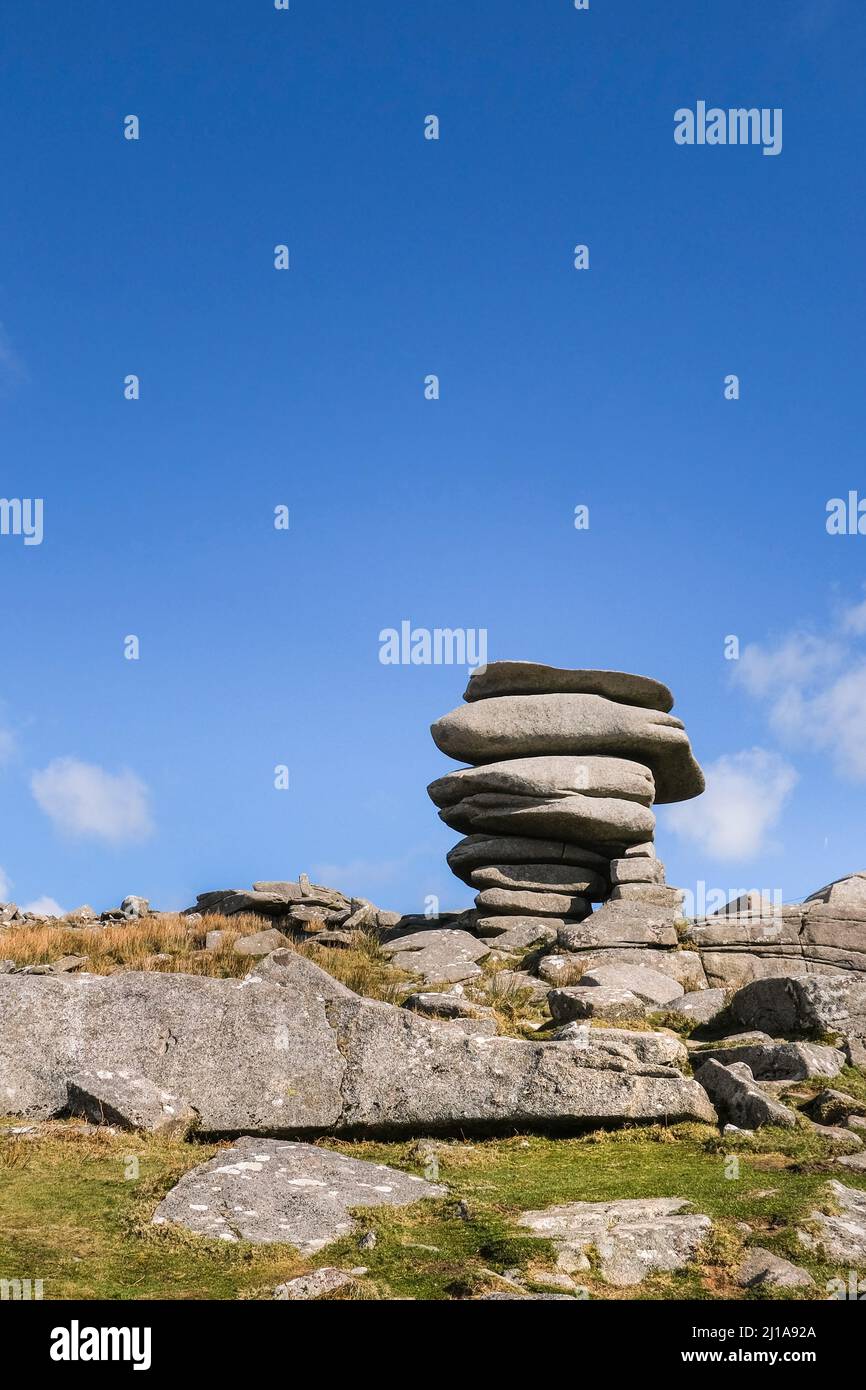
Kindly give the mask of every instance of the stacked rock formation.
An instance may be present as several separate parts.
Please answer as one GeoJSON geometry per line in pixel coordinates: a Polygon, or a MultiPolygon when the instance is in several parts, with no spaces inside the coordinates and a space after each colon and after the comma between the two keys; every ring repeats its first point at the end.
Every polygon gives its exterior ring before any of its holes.
{"type": "Polygon", "coordinates": [[[682,894],[665,884],[663,867],[655,855],[653,804],[689,799],[701,793],[705,783],[681,721],[669,713],[674,699],[666,686],[646,677],[611,671],[557,669],[530,662],[495,662],[471,676],[463,705],[435,722],[431,731],[438,749],[471,765],[436,779],[427,790],[446,824],[466,835],[447,855],[452,872],[476,890],[477,932],[483,936],[514,935],[515,917],[524,922],[526,941],[558,939],[566,949],[583,950],[594,946],[655,947],[676,945],[673,921],[679,914],[682,894]],[[616,926],[597,940],[600,912],[587,922],[594,902],[617,905],[616,926]]]}

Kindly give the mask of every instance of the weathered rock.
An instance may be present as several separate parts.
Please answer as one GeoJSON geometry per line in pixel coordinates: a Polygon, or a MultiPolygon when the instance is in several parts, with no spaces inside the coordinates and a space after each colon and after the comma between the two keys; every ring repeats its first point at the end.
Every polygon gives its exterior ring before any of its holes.
{"type": "Polygon", "coordinates": [[[710,1233],[712,1224],[708,1216],[691,1212],[691,1204],[682,1197],[630,1199],[601,1203],[577,1202],[524,1213],[517,1223],[554,1242],[558,1252],[557,1265],[567,1272],[588,1269],[590,1252],[595,1252],[601,1277],[614,1287],[634,1287],[652,1273],[673,1271],[685,1267],[697,1254],[700,1244],[710,1233]]]}
{"type": "Polygon", "coordinates": [[[547,799],[492,793],[471,795],[439,811],[440,818],[448,826],[463,833],[479,831],[507,835],[553,837],[579,844],[589,841],[594,844],[616,843],[645,837],[654,832],[655,816],[649,808],[636,802],[617,798],[575,794],[547,799]]]}
{"type": "Polygon", "coordinates": [[[583,966],[576,962],[574,956],[567,954],[550,954],[541,958],[535,967],[538,978],[551,986],[558,987],[576,983],[583,972],[583,966]]]}
{"type": "Polygon", "coordinates": [[[225,932],[219,928],[206,932],[205,943],[205,949],[209,951],[218,951],[222,949],[225,941],[225,932]]]}
{"type": "Polygon", "coordinates": [[[606,755],[629,758],[648,765],[655,777],[657,803],[663,803],[697,796],[704,788],[704,777],[694,759],[681,721],[663,712],[624,705],[593,694],[532,694],[489,698],[459,707],[435,722],[430,731],[439,750],[461,761],[476,764],[515,758],[555,755],[606,755]]]}
{"type": "Polygon", "coordinates": [[[472,936],[467,932],[445,928],[434,929],[412,933],[384,942],[381,948],[397,968],[419,976],[427,983],[454,983],[476,977],[482,973],[477,962],[489,954],[489,945],[472,936]]]}
{"type": "Polygon", "coordinates": [[[797,1230],[798,1238],[805,1247],[820,1254],[827,1261],[841,1261],[844,1266],[866,1264],[866,1191],[849,1187],[835,1180],[830,1180],[824,1190],[828,1204],[835,1208],[833,1214],[814,1209],[809,1215],[815,1230],[797,1230]]]}
{"type": "Polygon", "coordinates": [[[333,1267],[322,1267],[285,1282],[275,1288],[273,1296],[276,1301],[314,1300],[328,1297],[341,1289],[354,1285],[359,1277],[367,1273],[365,1267],[347,1271],[333,1267]]]}
{"type": "Polygon", "coordinates": [[[690,941],[702,954],[708,975],[714,984],[739,987],[758,979],[815,975],[831,976],[839,972],[866,973],[866,916],[855,916],[853,907],[843,908],[816,900],[807,900],[804,904],[759,906],[758,910],[738,913],[723,912],[690,923],[688,934],[690,941]]]}
{"type": "Polygon", "coordinates": [[[197,896],[197,909],[204,915],[219,915],[230,916],[245,912],[252,912],[268,916],[284,916],[288,910],[286,898],[277,893],[233,890],[214,890],[197,896]]]}
{"type": "Polygon", "coordinates": [[[773,1036],[786,1037],[792,1035],[836,1030],[862,1037],[866,1032],[866,978],[853,974],[816,975],[801,977],[777,977],[754,981],[736,992],[731,1001],[732,1014],[742,1026],[759,1028],[773,1036]]]}
{"type": "Polygon", "coordinates": [[[754,1078],[759,1081],[798,1080],[820,1076],[834,1078],[845,1064],[845,1055],[833,1047],[805,1042],[776,1042],[769,1039],[765,1042],[754,1042],[741,1045],[713,1045],[701,1050],[699,1056],[708,1060],[711,1058],[725,1066],[733,1062],[741,1062],[748,1066],[754,1078]]]}
{"type": "Polygon", "coordinates": [[[819,1124],[830,1125],[844,1124],[850,1115],[866,1116],[866,1104],[846,1093],[832,1088],[825,1088],[804,1107],[805,1113],[819,1124]]]}
{"type": "Polygon", "coordinates": [[[507,914],[532,915],[537,917],[572,918],[583,918],[590,910],[590,905],[586,897],[548,892],[535,892],[498,888],[489,888],[478,893],[475,900],[477,911],[484,916],[507,914]]]}
{"type": "Polygon", "coordinates": [[[295,1246],[305,1257],[314,1254],[324,1246],[356,1229],[349,1210],[357,1207],[404,1206],[423,1198],[444,1196],[446,1189],[394,1168],[357,1159],[313,1145],[244,1136],[231,1148],[189,1171],[165,1197],[154,1212],[153,1224],[174,1224],[199,1234],[230,1241],[242,1239],[257,1243],[285,1243],[295,1246]]]}
{"type": "Polygon", "coordinates": [[[198,1124],[198,1113],[183,1098],[128,1071],[80,1071],[69,1076],[67,1083],[67,1108],[70,1114],[82,1116],[94,1124],[116,1125],[124,1129],[137,1129],[179,1138],[186,1137],[198,1124]]]}
{"type": "Polygon", "coordinates": [[[667,1007],[683,1016],[696,1025],[710,1025],[719,1021],[725,1015],[727,1008],[727,996],[724,990],[703,989],[686,993],[671,1002],[667,1007]]]}
{"type": "Polygon", "coordinates": [[[148,916],[150,909],[150,905],[148,899],[133,895],[129,895],[123,899],[120,909],[126,919],[133,920],[148,916]]]}
{"type": "Polygon", "coordinates": [[[610,898],[611,905],[619,902],[644,904],[669,908],[678,916],[683,900],[683,893],[680,889],[670,886],[637,882],[617,883],[612,888],[610,898]]]}
{"type": "Polygon", "coordinates": [[[468,703],[493,696],[528,695],[539,693],[572,693],[597,695],[626,704],[668,712],[673,706],[673,695],[665,685],[651,678],[618,671],[560,668],[524,661],[497,661],[473,672],[463,697],[468,703]]]}
{"type": "Polygon", "coordinates": [[[648,1011],[646,1002],[630,991],[622,987],[585,986],[577,985],[551,990],[547,997],[551,1014],[555,1022],[567,1022],[575,1019],[598,1018],[613,1021],[637,1021],[645,1018],[648,1011]]]}
{"type": "Polygon", "coordinates": [[[235,954],[243,956],[263,957],[275,950],[285,947],[286,941],[285,935],[276,929],[266,930],[237,938],[233,944],[233,950],[235,954]]]}
{"type": "Polygon", "coordinates": [[[599,966],[585,973],[580,982],[581,986],[592,985],[629,991],[648,1005],[656,1009],[662,1008],[683,995],[683,988],[674,980],[660,972],[641,966],[630,967],[625,965],[613,964],[599,966]]]}
{"type": "Polygon", "coordinates": [[[459,841],[447,854],[447,862],[455,875],[470,884],[473,870],[493,865],[559,864],[586,868],[606,877],[608,870],[608,857],[583,846],[567,844],[561,841],[515,836],[489,836],[481,834],[472,834],[459,841]]]}
{"type": "Polygon", "coordinates": [[[737,1271],[736,1280],[740,1287],[749,1288],[757,1287],[784,1288],[814,1288],[814,1281],[808,1271],[762,1247],[752,1247],[748,1252],[746,1258],[737,1271]]]}
{"type": "Polygon", "coordinates": [[[795,1112],[763,1092],[755,1082],[750,1070],[744,1063],[735,1063],[725,1066],[714,1060],[708,1060],[698,1067],[694,1053],[692,1057],[696,1080],[707,1092],[722,1118],[742,1128],[753,1129],[768,1125],[792,1128],[797,1126],[798,1118],[795,1112]]]}
{"type": "Polygon", "coordinates": [[[551,945],[556,942],[559,925],[558,919],[550,919],[542,917],[522,917],[512,916],[480,917],[477,922],[477,929],[479,936],[486,939],[489,946],[498,950],[513,951],[523,950],[535,945],[551,945]]]}
{"type": "Polygon", "coordinates": [[[655,790],[652,774],[645,764],[619,757],[586,755],[582,756],[537,756],[483,764],[450,772],[428,785],[428,794],[438,807],[452,807],[467,797],[489,795],[546,800],[573,796],[577,792],[589,797],[620,799],[637,802],[647,807],[653,803],[655,790]]]}
{"type": "Polygon", "coordinates": [[[277,1135],[426,1132],[543,1126],[574,1129],[633,1120],[704,1118],[713,1111],[699,1085],[673,1071],[669,1077],[635,1077],[585,1066],[573,1047],[502,1037],[472,1037],[404,1009],[358,997],[295,951],[283,949],[257,963],[243,981],[153,972],[33,977],[0,975],[0,1100],[7,1113],[43,1119],[64,1112],[68,1078],[81,1071],[124,1070],[184,1098],[199,1114],[203,1133],[277,1135]]]}
{"type": "Polygon", "coordinates": [[[657,858],[633,857],[612,859],[610,866],[611,884],[616,885],[631,883],[653,884],[660,885],[664,884],[664,865],[657,858]]]}
{"type": "Polygon", "coordinates": [[[594,949],[638,946],[675,948],[678,942],[672,915],[664,911],[647,910],[633,905],[614,906],[607,904],[579,923],[562,925],[559,935],[559,946],[566,951],[581,951],[594,949]]]}
{"type": "Polygon", "coordinates": [[[837,909],[843,909],[855,916],[866,918],[866,873],[859,872],[834,881],[813,893],[805,899],[806,903],[822,903],[837,909]]]}
{"type": "Polygon", "coordinates": [[[577,895],[597,901],[608,893],[607,880],[599,873],[568,864],[526,863],[522,864],[493,864],[472,870],[467,877],[472,887],[480,889],[495,888],[513,891],[554,892],[562,894],[577,895]]]}
{"type": "Polygon", "coordinates": [[[671,1067],[681,1068],[688,1060],[687,1049],[674,1034],[663,1032],[648,1032],[593,1026],[586,1022],[573,1021],[562,1026],[552,1035],[555,1040],[568,1043],[592,1058],[592,1065],[620,1070],[645,1071],[654,1074],[666,1074],[671,1067]]]}
{"type": "Polygon", "coordinates": [[[835,1159],[835,1163],[856,1172],[866,1172],[866,1150],[862,1149],[855,1153],[839,1157],[835,1159]]]}

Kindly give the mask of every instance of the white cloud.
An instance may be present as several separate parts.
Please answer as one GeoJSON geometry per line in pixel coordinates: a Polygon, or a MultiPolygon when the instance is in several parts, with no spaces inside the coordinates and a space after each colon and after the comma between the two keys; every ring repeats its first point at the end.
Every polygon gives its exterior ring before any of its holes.
{"type": "Polygon", "coordinates": [[[58,917],[65,915],[65,910],[52,898],[48,896],[43,896],[24,905],[23,911],[31,912],[38,916],[45,917],[51,916],[58,917]]]}
{"type": "Polygon", "coordinates": [[[12,882],[1,866],[0,869],[0,903],[4,903],[10,900],[12,889],[12,882]]]}
{"type": "Polygon", "coordinates": [[[782,809],[797,780],[797,771],[778,754],[761,748],[754,748],[721,757],[706,767],[706,791],[699,799],[670,807],[667,812],[667,824],[678,835],[697,844],[704,852],[717,859],[745,861],[756,857],[769,848],[767,835],[777,823],[782,809]]]}
{"type": "Polygon", "coordinates": [[[153,830],[147,786],[132,772],[125,769],[114,775],[97,765],[67,757],[53,760],[44,770],[32,773],[31,790],[39,806],[60,830],[72,835],[100,839],[116,844],[144,839],[153,830]]]}
{"type": "Polygon", "coordinates": [[[848,780],[866,781],[866,642],[866,600],[840,610],[833,623],[830,636],[817,636],[805,631],[794,632],[775,644],[751,644],[745,647],[734,669],[735,682],[766,704],[771,728],[785,742],[812,752],[828,752],[837,773],[848,780]]]}

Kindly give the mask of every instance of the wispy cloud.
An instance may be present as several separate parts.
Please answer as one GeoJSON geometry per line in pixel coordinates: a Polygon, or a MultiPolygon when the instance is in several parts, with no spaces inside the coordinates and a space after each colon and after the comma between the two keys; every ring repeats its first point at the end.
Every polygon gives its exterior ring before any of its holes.
{"type": "Polygon", "coordinates": [[[866,782],[866,600],[840,609],[830,623],[828,632],[819,634],[801,628],[771,643],[747,644],[733,670],[733,681],[766,706],[771,729],[786,745],[827,752],[837,774],[848,780],[866,782]]]}
{"type": "Polygon", "coordinates": [[[153,830],[147,787],[136,774],[126,769],[113,774],[97,765],[67,757],[54,760],[44,769],[31,776],[31,790],[38,805],[60,830],[73,836],[99,839],[116,844],[145,839],[153,830]]]}
{"type": "Polygon", "coordinates": [[[30,912],[42,917],[62,917],[66,911],[50,896],[43,896],[25,904],[22,910],[30,912]]]}
{"type": "Polygon", "coordinates": [[[709,856],[718,860],[746,862],[773,847],[769,837],[797,780],[797,771],[777,753],[757,747],[719,758],[705,768],[706,790],[699,799],[667,808],[666,824],[679,836],[696,844],[709,856]]]}
{"type": "Polygon", "coordinates": [[[0,867],[0,903],[4,903],[10,900],[12,891],[12,881],[2,867],[0,867]]]}

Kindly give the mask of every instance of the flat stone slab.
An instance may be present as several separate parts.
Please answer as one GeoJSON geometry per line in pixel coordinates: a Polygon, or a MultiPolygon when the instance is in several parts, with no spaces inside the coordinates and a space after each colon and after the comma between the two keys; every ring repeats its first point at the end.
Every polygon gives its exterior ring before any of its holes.
{"type": "Polygon", "coordinates": [[[157,1206],[152,1223],[177,1225],[195,1233],[228,1241],[246,1240],[257,1244],[288,1243],[308,1257],[356,1228],[349,1210],[356,1207],[405,1206],[419,1199],[444,1196],[447,1189],[388,1166],[354,1158],[310,1144],[246,1137],[186,1174],[157,1206]]]}
{"type": "Polygon", "coordinates": [[[819,1252],[825,1259],[841,1261],[845,1265],[866,1265],[866,1191],[849,1187],[835,1180],[830,1180],[824,1190],[828,1204],[836,1209],[832,1215],[815,1209],[809,1214],[815,1230],[797,1230],[798,1239],[808,1249],[819,1252]]]}
{"type": "MultiPolygon", "coordinates": [[[[655,777],[656,802],[663,803],[693,798],[704,790],[704,777],[693,755],[682,722],[668,713],[619,703],[594,694],[567,693],[515,695],[488,698],[461,706],[437,720],[430,730],[439,750],[463,763],[481,764],[518,758],[587,754],[632,759],[649,767],[655,777]]],[[[652,836],[645,834],[631,839],[646,841],[652,836]]]]}
{"type": "Polygon", "coordinates": [[[682,996],[684,992],[682,985],[668,975],[644,966],[630,966],[617,964],[599,966],[587,971],[579,983],[583,986],[590,985],[628,990],[652,1008],[661,1009],[682,996]]]}
{"type": "Polygon", "coordinates": [[[476,977],[481,973],[478,961],[489,955],[490,945],[462,930],[440,928],[411,933],[383,943],[380,950],[391,959],[392,964],[398,968],[421,977],[425,983],[455,983],[476,977]]]}
{"type": "Polygon", "coordinates": [[[692,1212],[690,1203],[681,1197],[666,1198],[627,1199],[605,1203],[576,1202],[525,1213],[519,1218],[519,1225],[553,1241],[558,1251],[557,1266],[568,1273],[591,1268],[590,1253],[595,1251],[602,1279],[617,1287],[631,1287],[641,1283],[650,1273],[675,1271],[686,1266],[694,1257],[701,1243],[710,1232],[712,1223],[707,1216],[692,1212]]]}
{"type": "Polygon", "coordinates": [[[645,1001],[626,988],[621,986],[578,985],[549,990],[547,998],[553,1020],[560,1023],[583,1019],[596,1018],[617,1022],[639,1021],[646,1017],[648,1007],[645,1001]]]}
{"type": "Polygon", "coordinates": [[[569,796],[579,791],[591,797],[611,797],[635,801],[648,807],[656,796],[653,776],[645,764],[614,756],[557,756],[549,755],[510,759],[452,771],[430,783],[427,789],[433,803],[440,807],[454,805],[465,797],[485,793],[547,799],[569,796]]]}
{"type": "Polygon", "coordinates": [[[493,696],[542,693],[589,693],[627,704],[665,711],[672,709],[673,696],[669,688],[657,680],[640,675],[610,670],[561,668],[525,661],[496,661],[475,672],[470,677],[463,699],[469,702],[493,696]]]}
{"type": "Polygon", "coordinates": [[[581,793],[545,798],[494,792],[482,792],[467,796],[439,811],[439,817],[448,826],[461,832],[480,831],[508,834],[551,836],[578,844],[586,842],[616,844],[654,833],[655,816],[648,806],[618,797],[591,796],[581,793]]]}
{"type": "MultiPolygon", "coordinates": [[[[127,1071],[186,1099],[199,1114],[201,1133],[303,1137],[324,1133],[399,1133],[510,1130],[520,1126],[574,1130],[623,1122],[715,1118],[702,1087],[672,1068],[667,1076],[634,1076],[596,1067],[570,1046],[515,1038],[476,1036],[387,1003],[361,998],[296,951],[282,949],[254,964],[243,980],[154,972],[49,976],[0,975],[0,1102],[6,1113],[42,1120],[66,1112],[68,1078],[82,1071],[127,1071]]],[[[531,988],[547,989],[530,975],[501,971],[531,988]]]]}
{"type": "Polygon", "coordinates": [[[562,863],[491,864],[474,869],[469,873],[469,882],[473,888],[482,889],[492,888],[536,892],[552,892],[583,896],[595,901],[606,895],[608,887],[606,878],[592,870],[562,863]]]}
{"type": "Polygon", "coordinates": [[[489,865],[561,864],[582,867],[596,871],[603,876],[607,877],[609,857],[587,846],[571,845],[559,840],[518,835],[487,835],[478,833],[465,836],[446,854],[447,861],[453,873],[470,884],[472,870],[489,865]]]}

